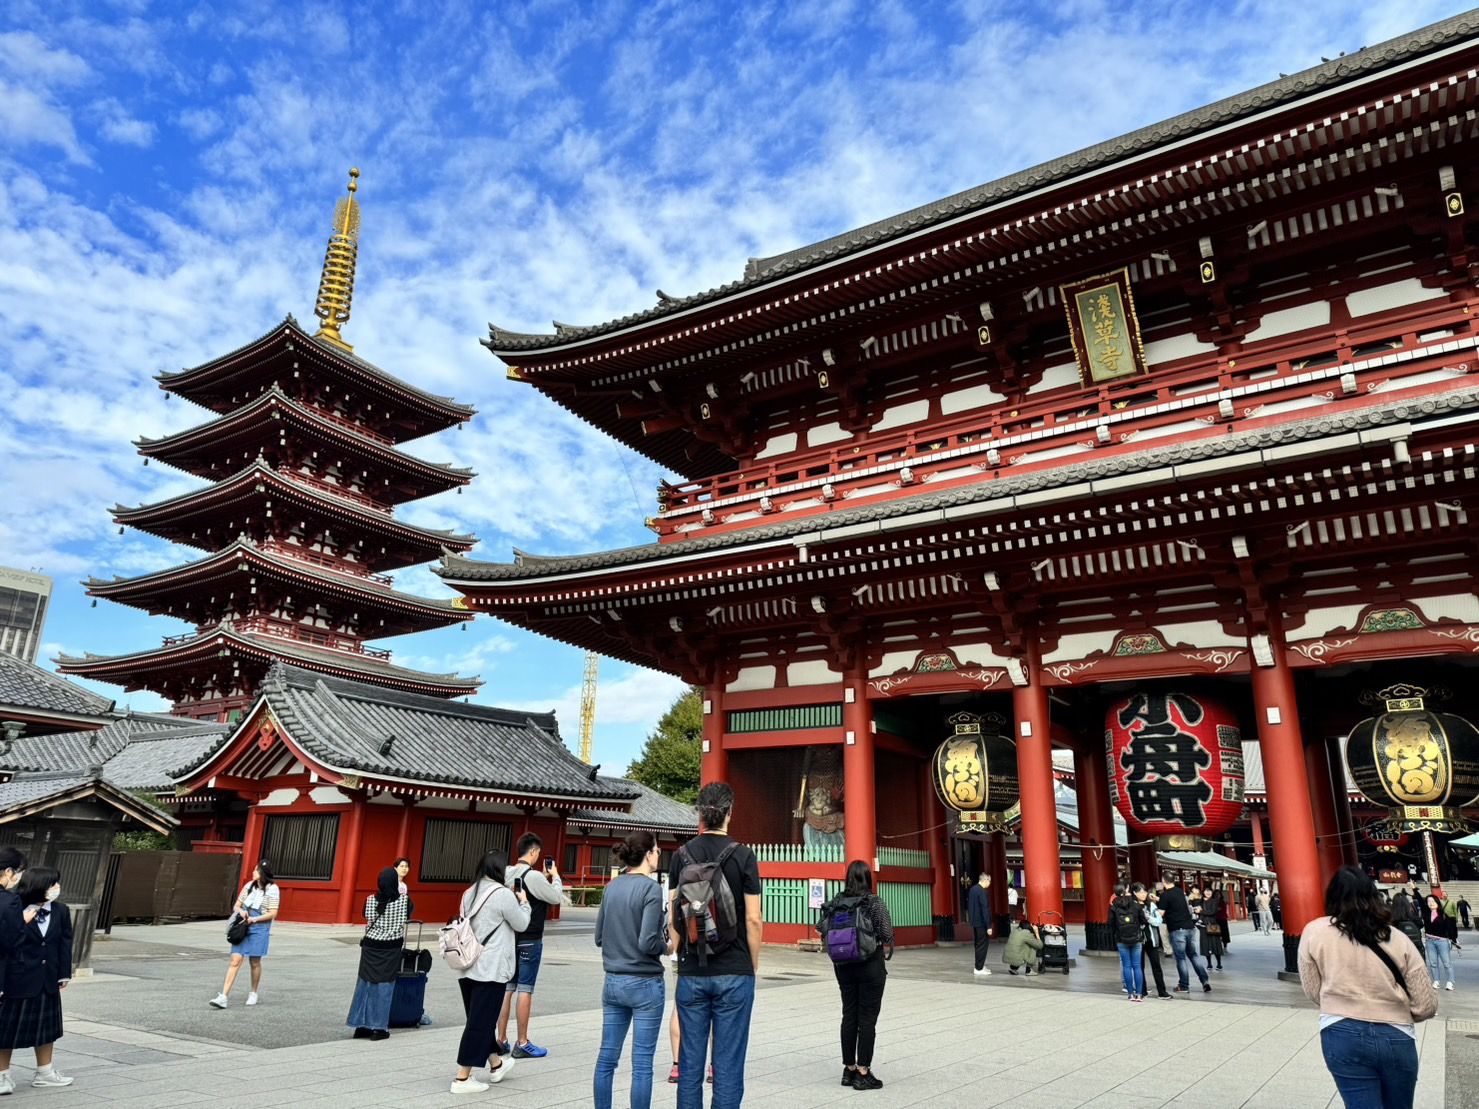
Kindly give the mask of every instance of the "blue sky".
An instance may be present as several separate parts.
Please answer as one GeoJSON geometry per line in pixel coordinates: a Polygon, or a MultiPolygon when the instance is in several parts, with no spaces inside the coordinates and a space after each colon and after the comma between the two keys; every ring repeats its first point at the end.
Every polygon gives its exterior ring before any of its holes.
{"type": "MultiPolygon", "coordinates": [[[[473,488],[406,507],[408,520],[478,533],[478,557],[507,559],[510,547],[557,554],[644,542],[659,469],[517,385],[478,343],[489,319],[517,330],[602,321],[652,305],[657,287],[679,296],[736,279],[747,257],[771,255],[935,199],[1462,11],[1468,5],[1422,0],[1354,5],[1345,0],[1226,3],[639,3],[323,4],[10,1],[0,8],[0,404],[12,439],[0,462],[0,564],[44,570],[58,580],[46,651],[124,653],[186,627],[83,596],[79,577],[147,572],[199,555],[110,524],[108,507],[156,500],[199,484],[162,466],[143,468],[129,441],[200,423],[203,411],[159,392],[151,375],[205,361],[256,337],[289,312],[309,320],[330,216],[350,165],[360,166],[364,218],[353,318],[344,332],[362,356],[424,387],[477,405],[471,426],[411,445],[414,453],[477,468],[473,488]]],[[[577,651],[482,618],[473,626],[386,642],[402,664],[482,674],[488,703],[558,709],[569,738],[575,734],[582,659],[577,651]]],[[[674,679],[607,660],[602,667],[596,761],[623,769],[680,686],[674,679]]],[[[401,572],[402,588],[446,592],[427,570],[401,572]]],[[[154,696],[97,687],[141,709],[163,706],[154,696]]]]}

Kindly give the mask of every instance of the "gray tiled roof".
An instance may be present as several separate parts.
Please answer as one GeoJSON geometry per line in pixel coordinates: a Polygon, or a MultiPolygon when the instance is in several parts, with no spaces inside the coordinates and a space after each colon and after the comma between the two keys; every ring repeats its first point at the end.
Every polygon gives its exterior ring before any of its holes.
{"type": "Polygon", "coordinates": [[[680,803],[638,782],[629,779],[601,777],[599,781],[618,787],[628,787],[639,793],[628,813],[606,812],[599,810],[578,809],[571,812],[569,819],[573,822],[585,822],[618,829],[636,829],[643,828],[656,831],[673,831],[697,834],[698,824],[696,812],[693,806],[680,803]]]}
{"type": "Polygon", "coordinates": [[[756,543],[788,539],[815,531],[945,509],[1244,452],[1479,407],[1479,387],[1466,387],[1435,395],[1408,399],[1235,433],[1091,461],[1077,462],[1016,477],[986,480],[933,493],[923,492],[823,514],[810,514],[710,536],[562,557],[529,556],[519,553],[513,563],[492,563],[446,552],[434,572],[451,581],[519,580],[647,562],[756,543]]]}
{"type": "Polygon", "coordinates": [[[90,773],[98,769],[106,781],[124,790],[149,789],[162,791],[173,787],[172,771],[184,763],[201,760],[231,732],[228,726],[153,714],[130,714],[117,717],[99,730],[60,733],[15,743],[10,753],[0,758],[0,768],[29,772],[90,773]]]}
{"type": "Polygon", "coordinates": [[[114,702],[91,692],[49,671],[0,651],[0,705],[42,712],[51,712],[82,716],[101,716],[113,710],[114,702]]]}
{"type": "Polygon", "coordinates": [[[161,833],[179,824],[176,819],[95,774],[75,771],[50,771],[18,773],[8,782],[0,783],[0,823],[16,818],[16,809],[35,807],[54,798],[58,804],[74,794],[93,795],[161,833]]]}
{"type": "Polygon", "coordinates": [[[691,296],[666,299],[652,308],[591,327],[559,326],[554,334],[532,335],[492,327],[486,345],[496,352],[539,349],[595,336],[666,316],[776,279],[820,263],[1055,184],[1176,142],[1439,50],[1479,34],[1479,11],[1471,11],[1268,83],[1164,121],[834,237],[769,258],[750,260],[743,279],[691,296]]]}
{"type": "MultiPolygon", "coordinates": [[[[638,792],[633,786],[600,778],[563,745],[554,713],[534,713],[456,702],[335,678],[277,663],[269,671],[261,690],[268,706],[292,738],[309,756],[331,768],[421,784],[465,787],[624,804],[636,800],[638,792]]],[[[192,767],[180,767],[179,777],[192,767]]]]}

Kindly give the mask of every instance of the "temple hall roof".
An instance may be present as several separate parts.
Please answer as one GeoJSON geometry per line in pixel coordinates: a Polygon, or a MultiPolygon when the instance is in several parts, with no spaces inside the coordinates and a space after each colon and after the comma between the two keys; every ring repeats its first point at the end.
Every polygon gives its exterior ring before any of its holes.
{"type": "Polygon", "coordinates": [[[110,713],[114,706],[114,701],[93,693],[54,673],[0,651],[0,715],[15,715],[31,713],[58,717],[62,719],[100,717],[110,713]]]}
{"type": "Polygon", "coordinates": [[[697,834],[698,824],[695,807],[677,801],[631,779],[602,777],[597,780],[616,787],[631,788],[639,793],[629,813],[623,813],[579,808],[570,813],[569,820],[574,823],[585,823],[621,831],[641,829],[697,834]]]}
{"type": "Polygon", "coordinates": [[[1479,11],[1469,11],[1398,37],[1331,60],[1180,115],[841,234],[770,257],[750,259],[741,279],[688,297],[667,297],[652,307],[611,321],[589,326],[558,325],[553,334],[528,334],[490,325],[489,349],[500,355],[559,347],[649,323],[758,287],[846,255],[859,252],[937,224],[964,217],[1093,172],[1102,170],[1168,145],[1190,139],[1423,56],[1436,53],[1479,34],[1479,11]]]}
{"type": "Polygon", "coordinates": [[[163,715],[132,713],[116,717],[100,730],[62,733],[15,744],[9,754],[0,758],[0,768],[31,772],[89,772],[97,768],[105,780],[119,789],[165,791],[173,788],[175,770],[199,761],[222,743],[231,730],[228,726],[163,715]]]}
{"type": "Polygon", "coordinates": [[[67,804],[94,798],[116,809],[141,824],[164,835],[179,824],[174,818],[93,772],[68,770],[18,773],[0,785],[0,825],[29,818],[47,810],[67,804]]]}

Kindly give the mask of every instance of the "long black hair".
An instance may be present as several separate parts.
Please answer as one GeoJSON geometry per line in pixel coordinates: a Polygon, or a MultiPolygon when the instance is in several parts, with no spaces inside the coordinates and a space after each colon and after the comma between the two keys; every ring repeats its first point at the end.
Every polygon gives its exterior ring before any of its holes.
{"type": "Polygon", "coordinates": [[[844,894],[851,896],[864,896],[871,895],[873,890],[872,872],[867,862],[859,859],[850,862],[846,872],[844,894]]]}
{"type": "Polygon", "coordinates": [[[1376,882],[1361,870],[1352,866],[1346,866],[1337,871],[1328,885],[1325,894],[1325,911],[1339,931],[1353,941],[1365,945],[1386,941],[1390,936],[1391,911],[1378,899],[1376,882]]]}
{"type": "Polygon", "coordinates": [[[15,892],[24,906],[44,903],[47,890],[59,881],[60,875],[57,869],[46,866],[35,866],[25,871],[15,892]]]}
{"type": "Polygon", "coordinates": [[[485,854],[472,878],[474,885],[484,877],[503,884],[509,859],[507,853],[499,849],[492,849],[485,854]]]}
{"type": "Polygon", "coordinates": [[[257,870],[260,876],[255,882],[264,892],[274,881],[274,876],[271,867],[266,859],[261,859],[257,865],[257,870]]]}

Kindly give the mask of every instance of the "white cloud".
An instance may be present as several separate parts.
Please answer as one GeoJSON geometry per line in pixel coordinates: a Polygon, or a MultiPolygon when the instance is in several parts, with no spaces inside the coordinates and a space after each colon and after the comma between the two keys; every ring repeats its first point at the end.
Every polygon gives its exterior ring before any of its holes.
{"type": "Polygon", "coordinates": [[[28,82],[48,87],[79,85],[91,76],[91,69],[82,58],[66,49],[49,47],[41,37],[30,31],[0,32],[0,69],[24,79],[28,82]]]}
{"type": "Polygon", "coordinates": [[[0,139],[18,148],[29,145],[57,147],[73,164],[90,165],[90,160],[80,145],[70,115],[51,100],[35,90],[0,78],[0,139]]]}

